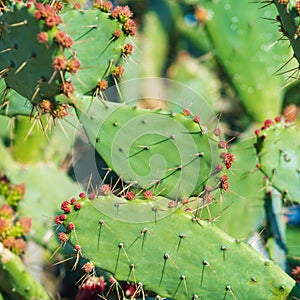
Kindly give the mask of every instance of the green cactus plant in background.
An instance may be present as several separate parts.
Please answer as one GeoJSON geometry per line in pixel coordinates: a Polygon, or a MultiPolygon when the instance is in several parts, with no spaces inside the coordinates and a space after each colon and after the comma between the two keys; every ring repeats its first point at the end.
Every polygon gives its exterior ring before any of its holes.
{"type": "Polygon", "coordinates": [[[255,3],[227,0],[138,1],[122,0],[112,2],[101,0],[83,2],[35,1],[9,1],[0,2],[0,159],[0,270],[0,299],[149,299],[164,297],[175,299],[299,299],[300,258],[299,221],[291,219],[291,214],[299,206],[300,166],[299,126],[296,114],[287,113],[284,108],[291,95],[297,107],[298,52],[299,1],[259,1],[255,3]],[[35,268],[29,264],[33,259],[35,268]]]}

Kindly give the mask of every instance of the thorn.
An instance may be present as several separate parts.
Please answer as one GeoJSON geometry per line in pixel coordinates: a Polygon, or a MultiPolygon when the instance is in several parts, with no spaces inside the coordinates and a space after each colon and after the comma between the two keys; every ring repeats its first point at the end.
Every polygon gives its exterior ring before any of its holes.
{"type": "Polygon", "coordinates": [[[14,49],[15,48],[10,47],[12,48],[8,48],[0,51],[0,55],[2,53],[5,53],[10,51],[14,49]]]}
{"type": "Polygon", "coordinates": [[[155,214],[155,221],[154,219],[156,225],[157,219],[157,215],[159,210],[164,211],[166,210],[160,208],[160,209],[155,206],[154,207],[153,205],[152,210],[155,214]]]}
{"type": "Polygon", "coordinates": [[[24,20],[24,21],[17,23],[12,24],[8,24],[9,27],[16,27],[20,26],[27,25],[28,21],[27,23],[27,20],[24,20]]]}
{"type": "Polygon", "coordinates": [[[229,291],[230,295],[231,294],[234,299],[236,299],[236,298],[230,285],[227,285],[225,288],[226,291],[224,295],[223,300],[225,300],[229,291]]]}
{"type": "Polygon", "coordinates": [[[15,74],[17,74],[26,66],[30,59],[35,58],[35,55],[34,54],[32,55],[26,60],[21,64],[15,72],[15,74]]]}
{"type": "Polygon", "coordinates": [[[116,263],[115,268],[113,274],[115,276],[117,269],[120,256],[121,249],[120,244],[121,244],[123,243],[119,243],[118,246],[118,251],[116,263]]]}
{"type": "Polygon", "coordinates": [[[187,288],[186,282],[186,278],[185,275],[182,274],[179,279],[179,282],[173,295],[172,298],[174,298],[182,282],[184,282],[185,290],[186,293],[188,293],[187,288]]]}
{"type": "Polygon", "coordinates": [[[105,223],[104,220],[100,219],[102,220],[99,220],[99,228],[98,235],[97,246],[97,250],[99,250],[100,241],[101,235],[102,227],[105,223]]]}
{"type": "Polygon", "coordinates": [[[134,244],[138,239],[142,238],[142,250],[143,250],[145,238],[146,238],[146,233],[152,233],[149,229],[145,227],[145,228],[142,229],[140,235],[130,244],[129,248],[134,245],[134,244]]]}
{"type": "Polygon", "coordinates": [[[134,272],[135,266],[132,262],[130,265],[129,263],[129,273],[127,277],[127,281],[129,282],[131,280],[129,280],[132,273],[133,275],[135,285],[136,283],[136,278],[134,272]]]}
{"type": "Polygon", "coordinates": [[[209,262],[205,260],[203,260],[202,263],[203,267],[202,268],[201,279],[200,286],[202,287],[204,276],[204,271],[206,266],[209,266],[209,262]]]}
{"type": "Polygon", "coordinates": [[[182,240],[186,237],[188,237],[182,233],[180,235],[179,233],[179,237],[178,235],[179,239],[177,247],[177,251],[178,253],[182,240]]]}
{"type": "Polygon", "coordinates": [[[226,245],[222,245],[220,250],[222,251],[223,255],[223,260],[225,263],[225,254],[226,250],[228,250],[227,246],[226,245]]]}
{"type": "Polygon", "coordinates": [[[160,283],[159,281],[159,285],[160,287],[163,279],[163,278],[165,270],[167,260],[171,257],[170,256],[168,253],[165,253],[163,257],[164,258],[164,262],[161,274],[160,283]]]}
{"type": "Polygon", "coordinates": [[[37,87],[36,87],[33,95],[30,101],[33,102],[40,90],[41,86],[44,82],[45,81],[44,78],[41,78],[38,83],[37,87]]]}
{"type": "Polygon", "coordinates": [[[12,67],[8,67],[0,71],[0,75],[1,77],[5,75],[5,73],[7,73],[11,68],[12,67]]]}
{"type": "Polygon", "coordinates": [[[124,247],[124,244],[123,243],[119,243],[118,245],[119,249],[122,249],[129,263],[130,263],[130,261],[128,256],[124,247]]]}

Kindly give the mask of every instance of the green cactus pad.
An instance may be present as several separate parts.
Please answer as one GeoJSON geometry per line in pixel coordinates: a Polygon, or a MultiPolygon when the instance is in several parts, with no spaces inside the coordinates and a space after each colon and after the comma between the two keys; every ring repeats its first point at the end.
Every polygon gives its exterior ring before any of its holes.
{"type": "Polygon", "coordinates": [[[64,23],[63,28],[75,40],[72,49],[76,54],[76,58],[81,62],[81,69],[75,74],[68,74],[74,86],[76,92],[82,95],[95,92],[98,83],[105,78],[108,80],[108,75],[111,75],[114,68],[121,60],[122,56],[121,48],[124,44],[126,36],[122,31],[122,24],[116,19],[111,19],[109,13],[105,13],[97,9],[90,9],[92,10],[79,11],[73,10],[68,12],[62,16],[64,23]],[[113,37],[116,30],[120,30],[121,34],[118,38],[113,37]]]}
{"type": "Polygon", "coordinates": [[[75,96],[90,93],[100,92],[106,88],[111,74],[116,80],[123,75],[124,67],[119,63],[133,51],[133,46],[129,43],[125,44],[125,37],[135,34],[135,23],[131,18],[132,12],[126,7],[120,7],[107,11],[101,10],[101,2],[99,8],[93,8],[83,11],[72,9],[60,15],[53,5],[30,2],[22,3],[14,4],[0,16],[1,27],[0,50],[0,74],[4,76],[7,87],[12,88],[24,97],[28,99],[34,104],[39,104],[45,99],[55,103],[54,97],[61,94],[65,95],[63,102],[75,103],[75,96]]]}
{"type": "Polygon", "coordinates": [[[35,16],[37,10],[33,2],[29,8],[25,3],[18,3],[12,6],[10,10],[4,12],[0,18],[1,26],[0,51],[0,68],[5,76],[5,81],[7,86],[14,89],[20,94],[35,103],[37,103],[43,99],[52,97],[61,93],[61,79],[58,72],[55,77],[52,65],[53,58],[61,52],[59,46],[55,41],[54,37],[57,31],[57,27],[48,28],[45,24],[44,20],[38,20],[35,16]],[[48,37],[48,41],[44,43],[38,42],[38,34],[41,32],[47,32],[48,37]]]}
{"type": "MultiPolygon", "coordinates": [[[[234,0],[214,1],[207,0],[203,1],[196,0],[196,2],[207,10],[207,20],[205,23],[205,27],[211,39],[215,54],[219,62],[231,80],[235,89],[248,112],[257,121],[262,122],[265,118],[272,117],[280,112],[282,100],[282,93],[281,86],[285,84],[284,76],[272,76],[291,56],[286,43],[279,43],[273,45],[280,36],[277,29],[271,21],[265,19],[274,18],[276,9],[270,5],[266,5],[265,9],[259,9],[258,5],[249,1],[238,1],[234,0]]],[[[264,3],[267,1],[260,1],[264,3]]]]}
{"type": "MultiPolygon", "coordinates": [[[[111,196],[101,196],[93,200],[82,198],[71,204],[71,212],[62,217],[66,232],[59,234],[63,244],[68,240],[72,244],[81,246],[74,249],[74,262],[77,251],[96,265],[112,273],[117,280],[130,281],[147,290],[151,290],[164,297],[170,297],[177,300],[200,299],[285,299],[293,287],[295,282],[275,264],[267,260],[259,254],[250,246],[229,236],[220,230],[213,224],[196,219],[192,214],[185,213],[179,209],[163,218],[155,221],[153,203],[145,201],[140,203],[136,200],[116,207],[117,202],[127,200],[111,196]],[[152,216],[152,221],[132,223],[120,221],[117,215],[121,212],[130,216],[133,211],[145,216],[146,207],[152,216]],[[101,209],[110,205],[111,209],[109,214],[101,209]]],[[[60,215],[57,219],[59,224],[60,215]]]]}
{"type": "Polygon", "coordinates": [[[207,193],[220,189],[220,178],[226,170],[225,159],[220,157],[221,153],[227,156],[227,150],[223,148],[218,148],[218,138],[206,132],[207,128],[201,126],[191,115],[187,116],[182,113],[175,113],[159,110],[147,110],[124,104],[104,103],[97,100],[93,101],[84,96],[81,104],[85,106],[86,112],[77,110],[80,120],[86,131],[90,141],[109,166],[126,182],[133,184],[145,189],[151,189],[154,194],[166,195],[172,198],[178,199],[192,195],[205,195],[204,189],[207,193]]]}
{"type": "Polygon", "coordinates": [[[284,200],[296,202],[300,202],[300,131],[298,126],[287,123],[282,119],[278,118],[277,122],[270,120],[266,120],[264,125],[261,130],[257,131],[256,132],[258,136],[256,146],[259,163],[258,167],[268,178],[273,187],[279,191],[283,196],[284,200]]]}

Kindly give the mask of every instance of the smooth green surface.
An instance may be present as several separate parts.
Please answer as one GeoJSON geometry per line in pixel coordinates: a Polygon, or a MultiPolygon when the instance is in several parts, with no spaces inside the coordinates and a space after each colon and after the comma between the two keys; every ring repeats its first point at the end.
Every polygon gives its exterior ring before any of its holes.
{"type": "MultiPolygon", "coordinates": [[[[43,150],[49,146],[49,140],[50,136],[51,128],[48,130],[48,134],[44,133],[44,128],[42,128],[40,123],[37,124],[35,120],[25,116],[17,116],[14,121],[14,131],[12,145],[12,153],[15,160],[21,163],[31,163],[39,161],[43,156],[43,150]]],[[[46,119],[41,118],[39,122],[46,124],[46,119]]]]}
{"type": "Polygon", "coordinates": [[[286,235],[287,244],[288,252],[288,256],[300,258],[300,242],[299,244],[300,236],[300,228],[298,227],[291,227],[287,226],[286,235]]]}
{"type": "MultiPolygon", "coordinates": [[[[72,221],[75,225],[75,231],[71,235],[71,243],[81,245],[83,256],[90,259],[94,264],[112,273],[116,279],[142,283],[144,288],[151,290],[164,297],[183,300],[190,299],[196,294],[202,299],[225,299],[233,297],[237,299],[285,299],[293,287],[295,282],[275,264],[265,259],[248,245],[238,241],[221,231],[213,224],[198,220],[194,220],[192,215],[184,213],[179,209],[164,218],[155,221],[154,216],[152,221],[136,223],[122,222],[118,218],[115,202],[120,200],[113,195],[104,197],[99,197],[92,201],[85,199],[78,200],[82,205],[81,209],[68,215],[65,225],[72,221]],[[111,214],[103,213],[99,208],[104,201],[111,204],[111,214]],[[130,271],[130,264],[134,264],[134,269],[130,271]],[[100,220],[104,221],[103,225],[99,225],[100,220]],[[170,255],[168,259],[164,258],[166,254],[170,255]],[[178,237],[182,234],[183,238],[178,237]]],[[[118,207],[119,211],[123,210],[130,214],[134,206],[138,211],[139,207],[149,206],[149,213],[154,214],[151,202],[138,204],[128,202],[118,207]]]]}

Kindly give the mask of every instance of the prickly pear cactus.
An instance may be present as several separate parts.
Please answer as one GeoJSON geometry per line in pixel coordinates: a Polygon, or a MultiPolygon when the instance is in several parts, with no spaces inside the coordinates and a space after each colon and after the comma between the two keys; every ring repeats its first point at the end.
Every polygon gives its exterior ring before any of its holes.
{"type": "Polygon", "coordinates": [[[87,11],[67,10],[64,14],[60,13],[62,7],[58,3],[46,4],[29,2],[11,2],[11,6],[5,8],[0,18],[1,23],[0,54],[0,65],[1,73],[7,86],[15,90],[34,104],[38,104],[45,100],[53,102],[55,96],[62,94],[66,96],[63,102],[74,102],[76,93],[82,94],[100,92],[108,86],[108,75],[112,75],[116,78],[121,77],[124,71],[123,65],[119,64],[120,60],[132,53],[133,47],[130,43],[125,44],[125,37],[135,34],[135,23],[131,18],[132,14],[128,7],[117,6],[113,8],[112,4],[108,1],[95,2],[94,7],[87,11]]]}
{"type": "Polygon", "coordinates": [[[229,152],[227,142],[221,140],[219,129],[210,132],[206,126],[201,124],[200,117],[192,114],[188,108],[179,113],[173,113],[169,111],[158,110],[152,111],[125,104],[105,103],[83,97],[81,103],[86,111],[77,109],[80,120],[86,131],[90,141],[109,166],[127,183],[146,190],[150,190],[155,194],[165,195],[175,199],[179,199],[193,195],[200,195],[210,201],[214,200],[212,195],[219,191],[229,189],[225,170],[230,169],[235,157],[229,152]]]}
{"type": "Polygon", "coordinates": [[[282,194],[283,199],[287,201],[298,202],[300,201],[300,141],[300,131],[298,126],[294,124],[286,123],[283,117],[278,117],[273,120],[266,120],[260,130],[256,130],[257,140],[256,144],[255,144],[259,161],[258,167],[267,177],[272,186],[282,194]]]}
{"type": "Polygon", "coordinates": [[[98,266],[112,273],[113,277],[118,280],[133,282],[142,295],[143,289],[151,290],[164,297],[170,297],[174,299],[263,299],[286,299],[294,285],[296,283],[274,263],[265,259],[248,245],[229,236],[220,230],[213,224],[199,220],[193,214],[183,211],[179,208],[174,211],[165,206],[163,210],[155,202],[147,200],[135,200],[131,201],[111,195],[87,198],[84,194],[80,194],[80,200],[73,199],[63,202],[61,206],[63,213],[55,218],[56,222],[60,228],[59,237],[62,246],[70,242],[74,247],[74,264],[81,256],[91,259],[89,265],[83,266],[87,276],[94,274],[93,265],[98,266]],[[165,214],[160,218],[156,218],[161,212],[165,214]],[[121,218],[126,215],[127,220],[121,218]]]}

